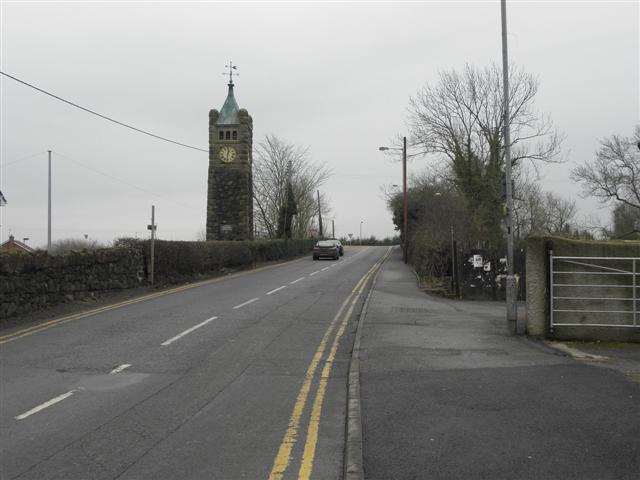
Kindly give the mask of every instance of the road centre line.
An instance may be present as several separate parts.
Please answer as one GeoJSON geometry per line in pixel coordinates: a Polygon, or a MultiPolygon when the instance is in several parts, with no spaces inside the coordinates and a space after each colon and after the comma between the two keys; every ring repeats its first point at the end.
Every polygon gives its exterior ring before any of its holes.
{"type": "Polygon", "coordinates": [[[255,297],[241,304],[234,306],[233,309],[238,309],[250,304],[254,302],[259,300],[259,297],[255,297]]]}
{"type": "Polygon", "coordinates": [[[121,372],[127,368],[131,366],[131,364],[122,364],[112,369],[109,373],[112,374],[116,374],[121,372]]]}
{"type": "Polygon", "coordinates": [[[331,267],[325,267],[321,269],[321,271],[325,271],[329,269],[331,267]]]}
{"type": "Polygon", "coordinates": [[[161,346],[166,346],[187,335],[197,329],[218,318],[216,315],[188,329],[177,335],[162,343],[161,346]]]}
{"type": "Polygon", "coordinates": [[[15,417],[13,417],[17,420],[22,420],[49,407],[58,403],[67,398],[80,391],[80,389],[74,389],[69,391],[37,406],[22,414],[15,417]]]}
{"type": "Polygon", "coordinates": [[[291,285],[292,285],[305,279],[307,277],[301,277],[291,282],[288,283],[291,285]]]}
{"type": "MultiPolygon", "coordinates": [[[[352,299],[354,304],[359,296],[358,289],[363,289],[370,277],[384,260],[386,255],[370,269],[358,282],[342,304],[329,325],[307,370],[302,387],[299,392],[289,421],[287,430],[281,443],[268,480],[281,480],[291,461],[291,454],[296,442],[301,419],[317,368],[323,356],[330,337],[338,321],[352,299]]],[[[349,314],[343,321],[348,323],[349,314]]],[[[311,456],[315,455],[315,444],[311,456]]],[[[305,450],[309,453],[309,449],[305,446],[305,450]]]]}
{"type": "Polygon", "coordinates": [[[315,271],[309,274],[309,276],[313,276],[317,274],[318,273],[320,273],[320,270],[316,271],[315,271]]]}
{"type": "Polygon", "coordinates": [[[279,291],[286,288],[286,285],[279,287],[266,293],[266,295],[270,295],[279,291]]]}

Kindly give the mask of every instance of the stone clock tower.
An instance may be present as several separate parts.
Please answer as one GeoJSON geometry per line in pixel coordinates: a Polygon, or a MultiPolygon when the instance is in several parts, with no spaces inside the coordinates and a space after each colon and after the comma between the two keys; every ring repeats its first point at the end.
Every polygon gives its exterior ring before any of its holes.
{"type": "Polygon", "coordinates": [[[234,96],[233,70],[235,66],[230,63],[229,68],[230,72],[228,95],[220,111],[214,109],[209,112],[209,164],[206,235],[207,240],[253,240],[253,196],[252,173],[252,118],[244,108],[240,110],[234,96]]]}

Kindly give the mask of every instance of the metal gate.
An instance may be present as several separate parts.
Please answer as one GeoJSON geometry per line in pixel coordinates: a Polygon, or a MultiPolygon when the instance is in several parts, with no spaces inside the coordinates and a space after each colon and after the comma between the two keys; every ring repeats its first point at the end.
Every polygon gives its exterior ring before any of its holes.
{"type": "Polygon", "coordinates": [[[591,257],[555,256],[551,250],[549,254],[550,326],[551,331],[556,327],[596,327],[639,328],[637,307],[638,269],[640,258],[628,257],[591,257]]]}

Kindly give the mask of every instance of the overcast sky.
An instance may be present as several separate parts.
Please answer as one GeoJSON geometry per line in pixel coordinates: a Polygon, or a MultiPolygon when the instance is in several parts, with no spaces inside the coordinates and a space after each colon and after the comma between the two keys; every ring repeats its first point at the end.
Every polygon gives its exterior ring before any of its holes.
{"type": "MultiPolygon", "coordinates": [[[[395,232],[381,192],[382,185],[401,184],[401,165],[377,150],[397,135],[406,134],[407,102],[427,82],[435,82],[439,71],[501,61],[500,2],[311,3],[1,2],[1,70],[74,102],[137,127],[197,147],[208,149],[208,110],[221,107],[227,92],[224,66],[230,59],[240,67],[235,90],[237,102],[254,117],[254,144],[269,132],[289,142],[310,147],[311,158],[329,166],[335,173],[322,188],[331,202],[337,235],[358,234],[362,220],[363,235],[390,236],[395,232]]],[[[2,209],[0,241],[12,234],[35,247],[47,244],[47,150],[53,150],[53,239],[84,236],[106,242],[121,236],[146,236],[152,203],[156,205],[158,234],[162,238],[194,240],[205,225],[208,154],[160,141],[104,121],[3,77],[1,81],[1,189],[8,202],[2,209]]],[[[577,201],[581,215],[596,215],[606,224],[610,212],[592,199],[580,199],[579,188],[568,180],[571,166],[592,158],[600,138],[614,134],[630,135],[639,120],[639,2],[508,2],[509,59],[540,79],[537,108],[549,113],[566,138],[567,164],[543,167],[542,187],[577,201]]],[[[419,172],[438,158],[426,157],[409,163],[409,172],[419,172]]]]}

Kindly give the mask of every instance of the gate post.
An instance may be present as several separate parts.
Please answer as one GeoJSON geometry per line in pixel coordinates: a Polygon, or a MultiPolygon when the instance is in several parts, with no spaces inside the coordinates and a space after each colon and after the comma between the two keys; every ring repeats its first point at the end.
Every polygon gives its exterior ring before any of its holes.
{"type": "Polygon", "coordinates": [[[637,324],[637,308],[636,304],[637,300],[636,291],[637,286],[636,277],[636,261],[635,257],[632,261],[632,274],[633,280],[632,284],[633,292],[632,299],[633,297],[633,325],[636,326],[637,324]]]}
{"type": "Polygon", "coordinates": [[[553,284],[553,241],[547,241],[546,244],[547,253],[546,258],[548,276],[547,277],[547,286],[546,290],[547,296],[547,302],[546,302],[548,310],[549,326],[549,333],[552,334],[553,332],[553,324],[554,320],[553,311],[553,297],[554,293],[553,284]]]}

